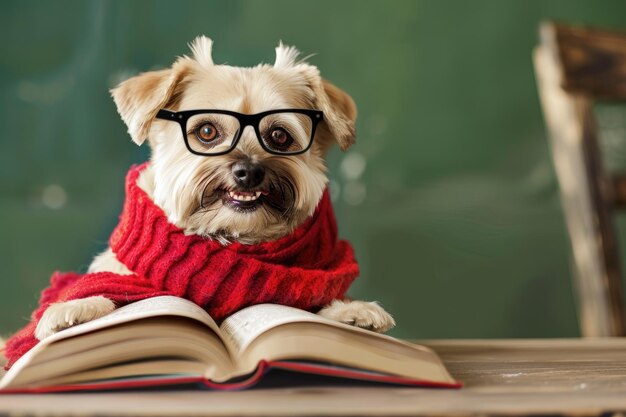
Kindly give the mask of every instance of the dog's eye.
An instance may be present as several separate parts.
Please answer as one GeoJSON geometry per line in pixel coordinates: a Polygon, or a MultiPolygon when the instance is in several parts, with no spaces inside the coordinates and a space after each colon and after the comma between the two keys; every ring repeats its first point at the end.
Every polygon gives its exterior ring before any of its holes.
{"type": "Polygon", "coordinates": [[[280,149],[284,149],[290,146],[293,142],[293,138],[284,129],[280,128],[276,128],[270,131],[269,140],[271,145],[280,149]]]}
{"type": "Polygon", "coordinates": [[[196,136],[201,142],[205,143],[209,143],[213,141],[218,137],[218,133],[217,129],[213,124],[209,123],[205,123],[197,128],[195,132],[196,136]]]}

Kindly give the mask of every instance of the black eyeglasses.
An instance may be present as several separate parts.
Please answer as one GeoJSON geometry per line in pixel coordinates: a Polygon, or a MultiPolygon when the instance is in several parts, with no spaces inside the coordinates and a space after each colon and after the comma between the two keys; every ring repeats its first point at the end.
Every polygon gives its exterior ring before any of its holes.
{"type": "Polygon", "coordinates": [[[255,114],[245,114],[224,110],[191,110],[175,112],[163,109],[157,112],[156,118],[174,121],[180,125],[185,143],[189,151],[196,155],[209,156],[222,155],[234,150],[246,126],[252,126],[263,149],[271,154],[282,155],[296,155],[304,153],[311,147],[317,125],[323,118],[323,111],[308,109],[278,109],[255,114]]]}

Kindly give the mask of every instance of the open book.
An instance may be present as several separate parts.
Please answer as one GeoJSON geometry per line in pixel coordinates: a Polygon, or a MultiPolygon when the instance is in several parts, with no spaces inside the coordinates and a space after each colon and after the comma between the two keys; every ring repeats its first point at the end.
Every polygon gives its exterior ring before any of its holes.
{"type": "Polygon", "coordinates": [[[33,392],[117,389],[160,385],[197,384],[204,387],[230,389],[252,386],[271,369],[407,385],[438,387],[460,387],[459,383],[451,377],[438,357],[432,350],[387,336],[329,320],[308,312],[280,305],[264,304],[248,307],[226,318],[220,326],[201,308],[186,299],[164,296],[139,301],[125,306],[102,318],[66,329],[43,340],[15,363],[0,382],[0,392],[33,392]]]}

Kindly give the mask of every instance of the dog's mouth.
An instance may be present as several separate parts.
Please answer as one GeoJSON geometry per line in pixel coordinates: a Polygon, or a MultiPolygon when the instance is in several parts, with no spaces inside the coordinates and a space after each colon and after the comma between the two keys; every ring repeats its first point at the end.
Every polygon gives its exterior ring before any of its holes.
{"type": "Polygon", "coordinates": [[[238,212],[249,212],[254,211],[260,207],[264,202],[265,196],[269,195],[269,191],[265,190],[254,190],[250,191],[236,190],[228,190],[224,189],[222,192],[222,199],[225,205],[238,212]]]}
{"type": "Polygon", "coordinates": [[[250,213],[262,209],[272,213],[280,219],[284,220],[292,215],[295,193],[295,189],[292,183],[288,181],[280,181],[275,183],[271,182],[259,188],[244,189],[229,185],[225,185],[215,188],[211,192],[203,191],[201,203],[198,208],[198,212],[210,212],[216,210],[221,206],[213,207],[213,203],[222,202],[221,207],[231,210],[237,213],[250,213]]]}

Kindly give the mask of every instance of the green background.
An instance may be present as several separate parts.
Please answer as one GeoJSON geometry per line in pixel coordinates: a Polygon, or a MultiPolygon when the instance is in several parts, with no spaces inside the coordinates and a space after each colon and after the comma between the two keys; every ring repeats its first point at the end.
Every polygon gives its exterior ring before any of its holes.
{"type": "MultiPolygon", "coordinates": [[[[214,39],[214,62],[242,66],[272,61],[278,40],[297,46],[328,78],[351,94],[359,107],[357,144],[346,154],[333,150],[329,162],[340,232],[354,244],[363,272],[350,291],[353,297],[381,301],[398,321],[394,336],[424,338],[578,336],[571,281],[569,247],[532,70],[531,51],[537,41],[537,25],[543,18],[618,28],[626,28],[626,1],[314,1],[77,1],[5,2],[0,17],[0,333],[9,333],[24,324],[53,270],[85,270],[92,256],[103,249],[123,203],[123,177],[130,164],[148,159],[149,150],[132,144],[106,90],[136,72],[167,66],[178,56],[189,52],[186,44],[201,33],[214,39]]],[[[626,123],[623,112],[608,109],[613,138],[626,123]]]]}

